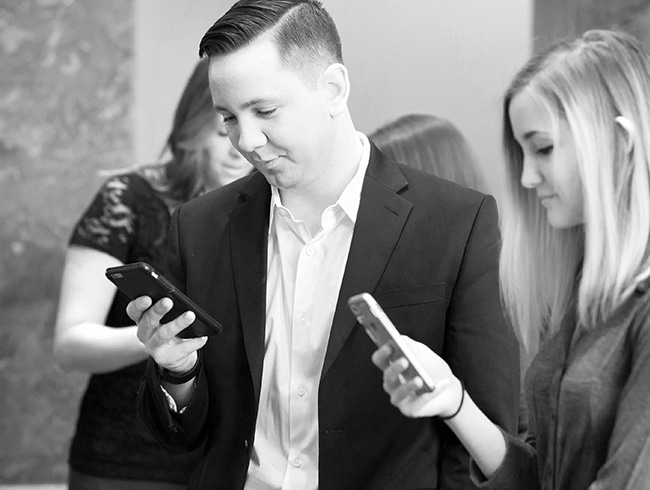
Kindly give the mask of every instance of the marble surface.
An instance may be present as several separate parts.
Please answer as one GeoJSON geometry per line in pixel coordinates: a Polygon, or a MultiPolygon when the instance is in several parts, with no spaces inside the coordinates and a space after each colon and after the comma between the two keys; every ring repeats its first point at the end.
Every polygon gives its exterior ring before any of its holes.
{"type": "Polygon", "coordinates": [[[57,483],[66,480],[68,445],[74,429],[79,398],[86,381],[86,375],[63,373],[55,365],[51,354],[54,319],[64,252],[71,227],[100,184],[99,171],[123,167],[132,164],[131,118],[133,55],[133,0],[19,0],[0,0],[0,200],[0,384],[0,483],[57,483]]]}

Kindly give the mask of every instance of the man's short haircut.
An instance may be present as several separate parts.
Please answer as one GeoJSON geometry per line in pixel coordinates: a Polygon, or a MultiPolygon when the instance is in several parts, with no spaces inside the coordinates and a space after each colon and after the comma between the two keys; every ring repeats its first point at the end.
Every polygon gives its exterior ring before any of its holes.
{"type": "Polygon", "coordinates": [[[283,63],[298,72],[306,72],[307,65],[320,66],[343,62],[340,37],[331,17],[318,0],[239,0],[229,10],[210,27],[201,40],[199,48],[199,56],[204,57],[220,56],[231,53],[251,43],[266,33],[277,45],[283,63]]]}

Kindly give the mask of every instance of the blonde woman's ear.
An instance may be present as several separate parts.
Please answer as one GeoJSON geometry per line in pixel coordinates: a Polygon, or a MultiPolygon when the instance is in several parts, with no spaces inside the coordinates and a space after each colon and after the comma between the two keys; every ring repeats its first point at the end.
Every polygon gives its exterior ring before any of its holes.
{"type": "Polygon", "coordinates": [[[630,154],[634,146],[634,142],[636,135],[636,129],[633,123],[627,118],[623,116],[616,116],[615,121],[619,127],[623,130],[624,135],[626,144],[625,143],[626,153],[630,154]]]}

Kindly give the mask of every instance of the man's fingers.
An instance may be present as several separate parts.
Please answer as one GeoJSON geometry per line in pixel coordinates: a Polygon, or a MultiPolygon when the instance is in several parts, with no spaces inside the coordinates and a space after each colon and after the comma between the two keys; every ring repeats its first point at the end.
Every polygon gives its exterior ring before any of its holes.
{"type": "Polygon", "coordinates": [[[193,323],[197,317],[192,311],[186,311],[178,317],[167,323],[162,324],[157,328],[155,332],[158,342],[163,343],[176,338],[176,335],[193,323]]]}
{"type": "Polygon", "coordinates": [[[130,302],[128,304],[126,308],[127,315],[136,323],[139,322],[143,314],[151,305],[152,301],[149,296],[141,296],[130,302]]]}
{"type": "Polygon", "coordinates": [[[173,301],[169,298],[163,298],[152,305],[152,299],[147,296],[143,296],[131,301],[127,306],[127,315],[138,324],[138,331],[137,335],[140,341],[146,345],[155,337],[155,342],[159,344],[166,343],[195,320],[195,314],[188,312],[165,324],[160,323],[163,316],[169,312],[173,307],[173,301]]]}

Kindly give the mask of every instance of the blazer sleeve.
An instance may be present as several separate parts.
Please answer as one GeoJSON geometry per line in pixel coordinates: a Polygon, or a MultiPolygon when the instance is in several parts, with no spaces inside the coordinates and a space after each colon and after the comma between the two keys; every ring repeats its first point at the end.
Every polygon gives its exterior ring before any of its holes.
{"type": "MultiPolygon", "coordinates": [[[[507,433],[516,434],[518,409],[520,396],[519,345],[512,329],[505,318],[500,297],[498,271],[500,240],[496,203],[493,197],[485,195],[476,212],[474,221],[468,236],[460,269],[455,283],[448,314],[443,352],[443,356],[457,377],[463,381],[468,392],[477,405],[490,419],[507,433]]],[[[471,488],[468,453],[452,432],[446,427],[449,432],[441,452],[440,469],[440,488],[451,489],[471,488]]]]}
{"type": "Polygon", "coordinates": [[[202,370],[196,380],[196,390],[190,403],[182,413],[171,412],[156,372],[157,367],[153,359],[149,359],[145,373],[137,397],[138,410],[146,426],[158,442],[170,452],[176,454],[192,451],[201,446],[206,437],[206,433],[202,429],[201,420],[205,420],[207,416],[207,384],[202,370]]]}
{"type": "MultiPolygon", "coordinates": [[[[171,411],[161,387],[156,364],[150,357],[137,397],[138,410],[146,425],[157,440],[170,451],[175,453],[193,450],[202,444],[207,434],[204,428],[207,420],[209,400],[207,384],[203,368],[195,380],[195,392],[187,407],[180,414],[171,411]]],[[[168,247],[168,263],[164,273],[167,278],[181,290],[185,291],[185,281],[182,275],[183,269],[180,254],[179,231],[179,218],[182,206],[172,216],[170,224],[168,247]]]]}

